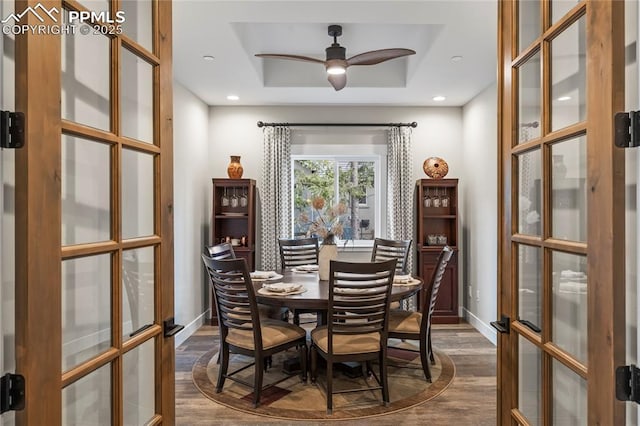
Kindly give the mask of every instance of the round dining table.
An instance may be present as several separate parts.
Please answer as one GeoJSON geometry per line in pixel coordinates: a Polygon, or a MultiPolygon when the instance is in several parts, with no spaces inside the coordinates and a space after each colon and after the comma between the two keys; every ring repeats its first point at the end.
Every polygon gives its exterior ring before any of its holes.
{"type": "MultiPolygon", "coordinates": [[[[319,280],[318,272],[296,272],[288,270],[278,272],[284,276],[280,279],[264,281],[254,280],[253,283],[257,302],[262,304],[280,307],[286,307],[293,310],[317,311],[319,314],[318,323],[326,323],[326,314],[328,309],[329,289],[329,280],[319,280]],[[306,291],[299,294],[283,294],[271,293],[267,295],[258,292],[264,282],[279,282],[303,285],[306,291]]],[[[392,285],[391,301],[398,301],[416,294],[422,287],[423,281],[418,277],[411,277],[415,280],[420,282],[413,285],[392,285]]]]}

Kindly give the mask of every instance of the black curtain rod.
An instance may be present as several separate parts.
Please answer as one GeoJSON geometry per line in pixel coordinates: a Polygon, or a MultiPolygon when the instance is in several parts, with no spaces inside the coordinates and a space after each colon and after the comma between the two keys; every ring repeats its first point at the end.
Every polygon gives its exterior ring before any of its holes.
{"type": "Polygon", "coordinates": [[[326,126],[335,127],[408,127],[417,128],[417,122],[407,123],[266,123],[258,120],[257,125],[260,128],[270,126],[291,126],[300,127],[313,126],[322,127],[326,126]]]}

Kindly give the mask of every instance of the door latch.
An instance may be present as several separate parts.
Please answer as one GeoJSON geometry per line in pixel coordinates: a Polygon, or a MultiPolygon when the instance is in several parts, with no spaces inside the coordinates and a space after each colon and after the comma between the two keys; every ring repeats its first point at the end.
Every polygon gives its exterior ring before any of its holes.
{"type": "Polygon", "coordinates": [[[25,140],[24,134],[25,124],[25,118],[24,113],[18,112],[0,111],[0,147],[5,148],[23,148],[25,140]]]}
{"type": "Polygon", "coordinates": [[[175,321],[173,317],[172,317],[163,322],[163,333],[164,337],[171,337],[178,333],[179,332],[184,329],[184,325],[175,324],[175,321]]]}
{"type": "Polygon", "coordinates": [[[636,147],[640,146],[640,111],[632,111],[628,112],[620,112],[615,114],[615,135],[614,142],[617,147],[626,148],[636,147]]]}
{"type": "Polygon", "coordinates": [[[490,322],[490,325],[495,328],[498,332],[506,334],[510,334],[510,319],[508,316],[502,315],[500,320],[498,321],[494,321],[490,322]]]}
{"type": "Polygon", "coordinates": [[[21,375],[8,373],[0,378],[0,414],[13,410],[15,411],[24,409],[25,403],[25,378],[21,375]]]}

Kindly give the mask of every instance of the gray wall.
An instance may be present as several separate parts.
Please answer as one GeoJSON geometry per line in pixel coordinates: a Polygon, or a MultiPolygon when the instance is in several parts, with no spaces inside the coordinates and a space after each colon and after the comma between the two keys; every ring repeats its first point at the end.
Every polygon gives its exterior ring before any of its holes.
{"type": "Polygon", "coordinates": [[[174,80],[174,213],[175,305],[175,322],[188,326],[175,337],[176,347],[203,324],[208,308],[208,284],[206,280],[200,255],[208,240],[207,236],[210,216],[209,196],[211,184],[212,170],[209,159],[208,124],[208,106],[180,84],[174,80]]]}
{"type": "Polygon", "coordinates": [[[462,242],[465,256],[460,277],[462,289],[460,302],[463,307],[464,318],[496,345],[497,340],[496,331],[488,325],[497,317],[497,161],[498,148],[497,139],[497,86],[492,84],[463,107],[463,169],[461,195],[464,202],[460,212],[462,225],[462,242]]]}

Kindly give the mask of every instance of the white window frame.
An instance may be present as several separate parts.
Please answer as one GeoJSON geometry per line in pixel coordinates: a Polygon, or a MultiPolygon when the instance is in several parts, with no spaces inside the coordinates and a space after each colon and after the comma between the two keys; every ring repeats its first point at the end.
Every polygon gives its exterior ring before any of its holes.
{"type": "MultiPolygon", "coordinates": [[[[329,160],[334,161],[335,172],[335,176],[338,176],[338,166],[339,162],[357,161],[360,162],[373,162],[375,175],[374,178],[374,185],[376,189],[375,206],[366,206],[374,209],[375,218],[374,222],[374,238],[381,236],[381,216],[382,194],[383,190],[381,180],[381,155],[335,155],[313,154],[293,154],[291,157],[290,172],[291,170],[291,193],[293,194],[295,182],[294,177],[294,167],[295,161],[302,160],[310,160],[314,161],[321,160],[329,160]]],[[[375,240],[340,240],[338,244],[339,247],[360,248],[372,248],[375,240]]],[[[292,195],[290,208],[291,216],[291,225],[290,234],[293,235],[293,224],[295,220],[295,214],[294,198],[292,195]]],[[[339,195],[338,180],[334,182],[334,193],[339,195]]]]}

